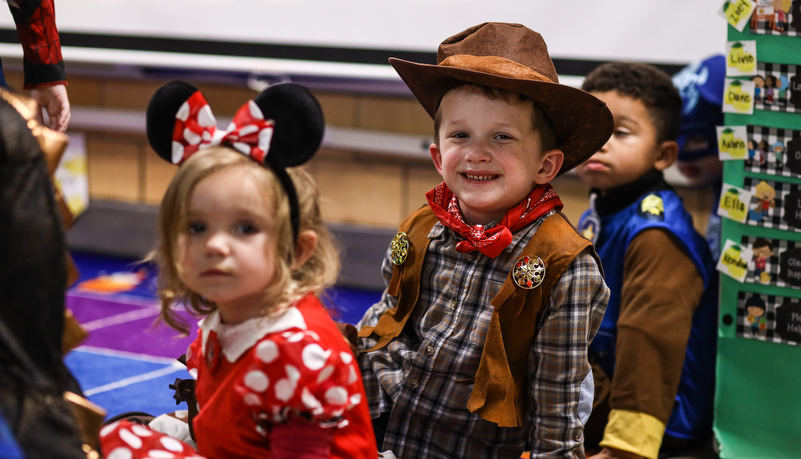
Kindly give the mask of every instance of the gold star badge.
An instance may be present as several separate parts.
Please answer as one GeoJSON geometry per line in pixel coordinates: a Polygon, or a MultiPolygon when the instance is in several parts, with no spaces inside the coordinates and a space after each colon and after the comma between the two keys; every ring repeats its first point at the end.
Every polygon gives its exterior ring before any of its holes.
{"type": "Polygon", "coordinates": [[[664,204],[662,198],[654,193],[644,198],[641,203],[639,211],[640,215],[651,220],[664,220],[664,204]]]}
{"type": "Polygon", "coordinates": [[[403,232],[398,232],[391,243],[391,257],[393,264],[398,266],[404,263],[408,255],[410,243],[407,235],[403,232]]]}
{"type": "Polygon", "coordinates": [[[536,288],[541,284],[545,277],[546,267],[543,261],[538,256],[523,256],[515,264],[512,275],[515,282],[520,288],[527,289],[532,289],[536,288]]]}
{"type": "Polygon", "coordinates": [[[595,235],[594,227],[592,225],[588,225],[584,230],[582,235],[587,239],[592,241],[594,239],[595,235]]]}

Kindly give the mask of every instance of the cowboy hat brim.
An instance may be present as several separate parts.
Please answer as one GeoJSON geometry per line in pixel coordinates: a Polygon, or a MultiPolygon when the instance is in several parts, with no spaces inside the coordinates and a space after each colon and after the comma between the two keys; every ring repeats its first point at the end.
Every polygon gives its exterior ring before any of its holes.
{"type": "Polygon", "coordinates": [[[612,134],[614,124],[612,114],[604,102],[583,90],[549,81],[543,77],[543,81],[507,77],[479,71],[457,67],[416,63],[390,57],[389,62],[394,68],[430,116],[434,118],[441,100],[445,93],[462,84],[467,83],[492,87],[522,94],[534,100],[551,119],[556,129],[558,149],[562,150],[565,156],[559,176],[585,161],[603,146],[612,134]]]}

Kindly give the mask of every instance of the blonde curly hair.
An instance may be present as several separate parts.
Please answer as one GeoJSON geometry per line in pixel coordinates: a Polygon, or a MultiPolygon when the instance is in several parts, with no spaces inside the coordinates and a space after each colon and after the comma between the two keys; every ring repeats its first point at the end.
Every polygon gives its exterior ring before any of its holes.
{"type": "Polygon", "coordinates": [[[191,290],[181,281],[178,254],[178,237],[187,229],[187,208],[194,189],[204,178],[233,167],[254,178],[275,211],[273,218],[275,224],[272,230],[277,246],[275,250],[276,275],[272,283],[265,289],[263,315],[279,314],[297,300],[310,293],[320,296],[336,282],[340,265],[339,255],[331,235],[322,219],[319,193],[313,178],[302,168],[287,169],[297,193],[299,208],[299,234],[312,230],[318,238],[316,248],[308,259],[299,266],[295,266],[296,247],[291,228],[289,203],[285,190],[272,170],[227,147],[219,146],[202,150],[189,159],[178,169],[161,202],[157,219],[158,245],[148,258],[156,262],[159,268],[158,290],[161,306],[160,319],[187,335],[190,326],[177,313],[174,308],[181,303],[192,313],[206,315],[216,310],[216,305],[191,290]]]}

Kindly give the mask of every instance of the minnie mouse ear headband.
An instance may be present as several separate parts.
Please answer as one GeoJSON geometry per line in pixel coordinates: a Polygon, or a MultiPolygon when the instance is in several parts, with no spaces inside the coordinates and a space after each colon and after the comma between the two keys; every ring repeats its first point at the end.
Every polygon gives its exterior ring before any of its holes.
{"type": "Polygon", "coordinates": [[[163,86],[156,91],[149,104],[146,115],[148,140],[151,146],[160,157],[174,164],[180,164],[201,149],[217,145],[226,145],[260,163],[270,167],[279,179],[289,198],[291,221],[294,239],[297,240],[299,229],[299,213],[297,195],[293,184],[285,168],[301,165],[309,160],[316,152],[322,140],[324,129],[324,119],[319,103],[305,87],[290,83],[284,83],[271,86],[239,108],[227,130],[219,130],[208,103],[200,91],[192,85],[179,81],[174,81],[163,86]]]}
{"type": "Polygon", "coordinates": [[[443,41],[438,48],[437,65],[421,64],[393,58],[388,60],[428,113],[434,118],[442,98],[448,91],[464,83],[493,87],[522,94],[534,100],[551,119],[556,129],[557,147],[566,154],[559,175],[583,162],[603,146],[612,133],[613,118],[605,103],[585,91],[558,83],[558,77],[542,36],[520,24],[496,23],[484,23],[470,28],[443,41]]]}

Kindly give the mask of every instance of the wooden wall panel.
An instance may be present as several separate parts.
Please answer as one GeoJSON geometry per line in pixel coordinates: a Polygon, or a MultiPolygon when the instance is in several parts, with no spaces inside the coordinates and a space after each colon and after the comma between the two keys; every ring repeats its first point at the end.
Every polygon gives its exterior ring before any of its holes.
{"type": "Polygon", "coordinates": [[[103,83],[96,78],[92,78],[79,76],[69,76],[67,90],[71,106],[94,107],[98,107],[102,106],[101,101],[101,90],[103,83]]]}
{"type": "Polygon", "coordinates": [[[376,97],[358,96],[357,101],[356,125],[364,129],[424,135],[433,137],[433,121],[415,99],[396,97],[376,97]]]}
{"type": "Polygon", "coordinates": [[[257,92],[246,87],[224,85],[206,84],[194,84],[203,94],[209,103],[214,114],[218,117],[231,117],[235,114],[236,110],[249,100],[257,96],[257,92]]]}
{"type": "Polygon", "coordinates": [[[694,225],[696,229],[700,234],[705,235],[709,217],[714,199],[713,193],[709,190],[696,189],[680,187],[676,189],[678,194],[682,197],[685,207],[692,216],[694,225]]]}
{"type": "Polygon", "coordinates": [[[143,179],[144,181],[144,202],[151,204],[159,204],[169,184],[177,169],[177,166],[171,164],[159,157],[148,145],[144,147],[145,154],[143,179]]]}
{"type": "Polygon", "coordinates": [[[405,217],[427,203],[425,194],[442,182],[442,178],[436,170],[432,163],[422,163],[407,167],[406,176],[406,185],[405,189],[406,193],[403,212],[405,217]]]}
{"type": "Polygon", "coordinates": [[[323,111],[326,124],[328,125],[344,127],[352,127],[356,126],[356,98],[352,96],[343,94],[314,93],[319,101],[323,111]]]}
{"type": "Polygon", "coordinates": [[[100,133],[87,135],[88,184],[89,183],[90,198],[113,199],[132,202],[142,202],[141,183],[141,173],[142,151],[141,144],[134,139],[100,133]]]}
{"type": "Polygon", "coordinates": [[[345,162],[327,159],[315,162],[312,172],[317,180],[323,202],[323,215],[325,219],[338,222],[385,227],[396,227],[402,219],[401,192],[402,188],[401,173],[401,166],[369,162],[345,162]]]}
{"type": "Polygon", "coordinates": [[[568,218],[573,225],[577,225],[581,215],[585,210],[589,208],[589,187],[582,182],[576,175],[569,174],[555,178],[551,183],[559,195],[564,205],[563,212],[568,218]]]}
{"type": "Polygon", "coordinates": [[[18,71],[8,70],[4,68],[4,77],[9,85],[9,87],[14,88],[21,89],[24,83],[24,77],[22,72],[18,71]]]}
{"type": "MultiPolygon", "coordinates": [[[[322,150],[307,167],[318,181],[324,201],[324,215],[329,221],[395,228],[404,217],[425,203],[425,194],[442,180],[429,161],[394,158],[361,152],[322,150]]],[[[144,136],[121,135],[88,132],[87,141],[90,194],[92,198],[113,199],[153,204],[158,204],[176,168],[158,159],[148,146],[144,136]]],[[[329,125],[379,131],[432,136],[433,122],[415,99],[404,97],[391,97],[315,92],[329,125]]],[[[72,106],[144,110],[153,94],[165,81],[96,78],[78,75],[70,78],[68,89],[72,106]]],[[[230,117],[240,105],[257,93],[244,86],[236,87],[223,84],[196,84],[206,95],[217,117],[230,117]]],[[[565,204],[565,214],[575,224],[588,205],[588,189],[574,174],[555,179],[554,186],[565,204]]],[[[678,188],[699,230],[704,231],[713,199],[711,192],[678,188]]],[[[21,72],[7,73],[10,84],[19,87],[22,83],[21,72]]]]}
{"type": "Polygon", "coordinates": [[[99,88],[99,104],[103,107],[128,110],[136,110],[145,111],[152,96],[158,88],[162,86],[165,82],[146,80],[142,81],[134,80],[109,79],[100,83],[99,88]]]}

